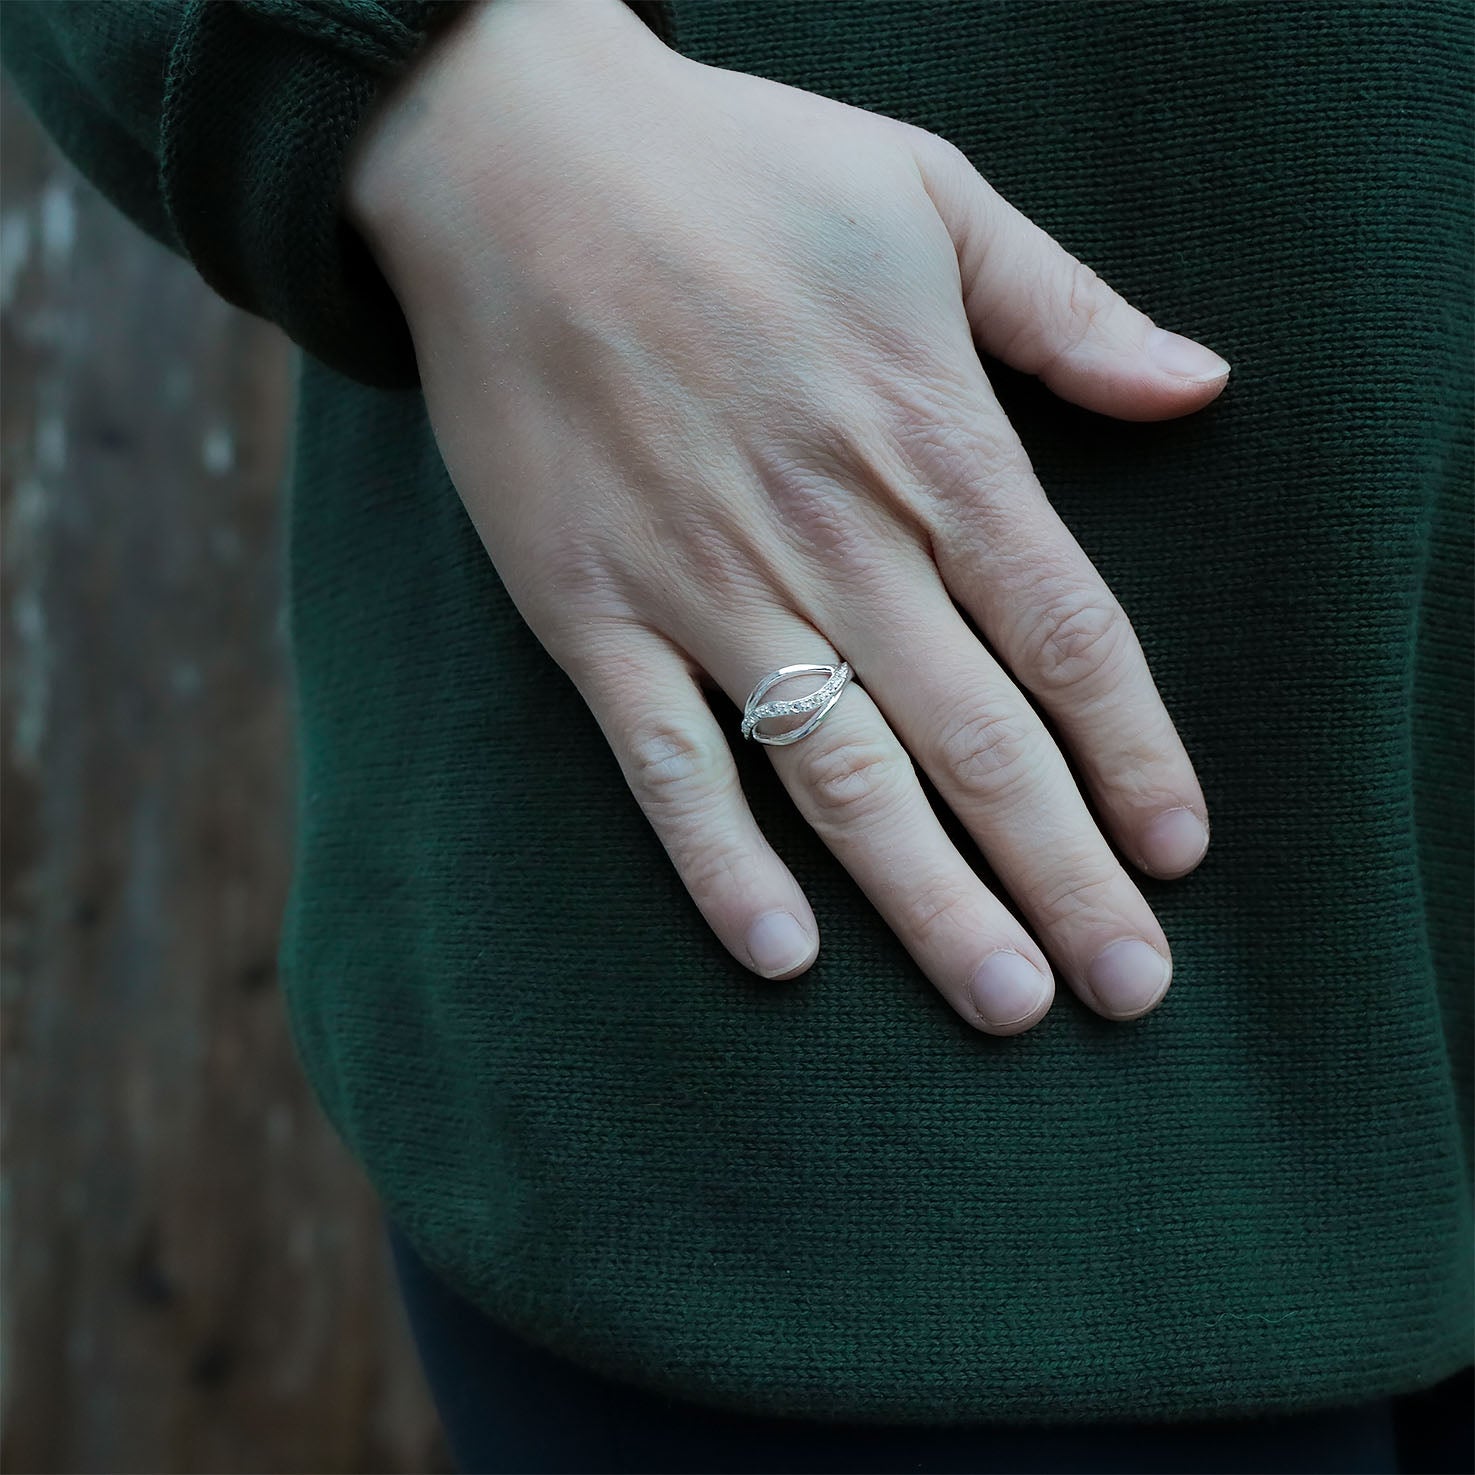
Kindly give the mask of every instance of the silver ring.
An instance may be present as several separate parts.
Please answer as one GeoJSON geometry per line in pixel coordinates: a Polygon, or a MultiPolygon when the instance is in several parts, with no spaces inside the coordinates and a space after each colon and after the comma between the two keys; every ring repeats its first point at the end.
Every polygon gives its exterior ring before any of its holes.
{"type": "Polygon", "coordinates": [[[812,732],[837,700],[853,673],[848,663],[842,660],[838,666],[801,664],[782,667],[764,676],[755,686],[747,698],[741,731],[743,736],[767,745],[785,745],[796,741],[812,732]],[[777,683],[789,677],[822,673],[828,678],[822,686],[808,696],[784,701],[762,702],[763,695],[777,683]],[[783,716],[806,711],[815,712],[809,720],[794,730],[778,735],[766,735],[756,731],[757,724],[766,718],[783,716]]]}

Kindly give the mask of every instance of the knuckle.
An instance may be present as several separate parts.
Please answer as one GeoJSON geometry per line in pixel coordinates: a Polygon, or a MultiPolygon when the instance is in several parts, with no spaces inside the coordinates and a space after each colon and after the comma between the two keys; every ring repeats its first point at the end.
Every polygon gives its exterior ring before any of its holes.
{"type": "Polygon", "coordinates": [[[911,474],[906,480],[908,499],[929,529],[970,560],[985,550],[996,559],[1019,543],[1022,520],[1037,521],[1046,505],[1031,457],[1010,422],[981,403],[966,387],[899,391],[890,409],[896,445],[911,474]]]}
{"type": "Polygon", "coordinates": [[[1058,363],[1072,356],[1097,329],[1107,314],[1115,294],[1089,265],[1067,255],[1052,242],[1039,262],[1041,299],[1050,305],[1046,311],[1025,318],[1009,347],[1009,355],[1018,357],[1029,373],[1045,378],[1058,363]],[[1059,280],[1062,269],[1066,280],[1059,280]]]}
{"type": "Polygon", "coordinates": [[[907,760],[903,752],[876,736],[840,736],[817,742],[818,732],[803,740],[798,746],[797,773],[816,820],[844,826],[861,823],[894,804],[903,787],[907,760]]]}
{"type": "Polygon", "coordinates": [[[601,613],[592,617],[572,600],[564,599],[555,614],[538,628],[539,639],[593,708],[614,707],[613,694],[642,689],[650,679],[649,660],[642,642],[652,633],[649,627],[623,613],[601,613]]]}
{"type": "Polygon", "coordinates": [[[643,808],[655,815],[677,815],[708,800],[717,786],[716,777],[721,771],[715,755],[702,739],[678,725],[665,723],[636,734],[630,739],[628,769],[631,785],[643,808]]]}
{"type": "Polygon", "coordinates": [[[938,934],[978,930],[977,924],[971,926],[971,899],[965,892],[954,886],[934,884],[908,891],[900,900],[900,921],[902,929],[908,937],[926,947],[938,934]]]}
{"type": "Polygon", "coordinates": [[[1112,294],[1095,270],[1073,257],[1067,266],[1068,278],[1065,300],[1065,320],[1062,326],[1058,356],[1067,356],[1096,331],[1109,306],[1112,294]]]}
{"type": "Polygon", "coordinates": [[[687,851],[675,850],[672,858],[687,890],[699,903],[717,899],[725,895],[740,893],[744,884],[753,874],[751,859],[730,846],[705,844],[687,851]]]}
{"type": "Polygon", "coordinates": [[[609,618],[617,622],[624,605],[620,592],[618,571],[612,563],[608,546],[591,537],[589,530],[552,523],[532,529],[518,529],[506,562],[513,575],[519,599],[547,625],[577,630],[587,621],[609,618]]]}
{"type": "Polygon", "coordinates": [[[905,427],[906,449],[924,472],[927,482],[944,495],[969,507],[1007,507],[1017,524],[1021,488],[1029,488],[1035,479],[1034,466],[1013,427],[1001,417],[980,413],[977,405],[959,392],[951,414],[916,415],[905,427]]]}
{"type": "Polygon", "coordinates": [[[952,775],[965,794],[980,800],[997,801],[1038,773],[1040,743],[1037,735],[1022,721],[1010,713],[982,711],[968,716],[950,727],[940,744],[939,755],[945,771],[952,775]]]}
{"type": "Polygon", "coordinates": [[[1047,608],[1026,639],[1024,670],[1031,676],[1034,689],[1042,692],[1067,693],[1095,683],[1114,668],[1125,650],[1126,616],[1117,606],[1091,593],[1081,591],[1058,597],[1047,608]]]}
{"type": "Polygon", "coordinates": [[[1098,918],[1116,911],[1109,903],[1119,881],[1116,872],[1102,873],[1099,859],[1078,859],[1060,870],[1058,878],[1035,893],[1033,900],[1034,909],[1046,925],[1052,928],[1072,922],[1084,915],[1098,918]]]}

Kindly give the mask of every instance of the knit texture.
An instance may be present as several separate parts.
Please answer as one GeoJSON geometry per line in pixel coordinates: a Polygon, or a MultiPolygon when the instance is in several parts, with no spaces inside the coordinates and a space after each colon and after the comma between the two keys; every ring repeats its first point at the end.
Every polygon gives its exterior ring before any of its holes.
{"type": "Polygon", "coordinates": [[[336,368],[384,386],[413,386],[419,381],[408,326],[361,237],[345,223],[339,206],[346,152],[382,83],[405,69],[424,40],[463,8],[452,0],[187,0],[166,75],[160,184],[177,236],[206,281],[227,301],[281,323],[298,344],[336,368]]]}
{"type": "MultiPolygon", "coordinates": [[[[280,950],[293,1029],[324,1106],[421,1254],[455,1289],[517,1332],[611,1376],[736,1410],[894,1422],[1159,1420],[1281,1412],[1384,1396],[1431,1384],[1471,1360],[1472,717],[1471,16],[1463,0],[1378,3],[948,0],[673,0],[672,42],[694,60],[766,76],[920,124],[957,142],[1003,195],[1162,323],[1211,343],[1235,365],[1228,390],[1203,413],[1164,424],[1121,423],[1074,407],[991,359],[985,366],[1050,498],[1130,615],[1206,794],[1214,841],[1199,871],[1176,883],[1133,874],[1172,942],[1176,981],[1158,1010],[1126,1026],[1097,1018],[1062,988],[1045,1023],[1013,1039],[980,1035],[955,1016],[791,803],[762,748],[737,740],[738,707],[717,697],[753,813],[814,904],[823,944],[811,972],[784,985],[753,978],[712,937],[633,798],[591,713],[511,604],[444,472],[419,393],[375,389],[372,352],[345,373],[303,356],[290,508],[290,602],[302,769],[296,871],[280,950]]],[[[279,258],[256,302],[286,317],[316,314],[322,276],[279,258]]],[[[194,245],[227,274],[258,230],[239,200],[194,245]]],[[[304,145],[280,92],[267,91],[253,157],[304,145]]],[[[1000,881],[923,776],[948,832],[995,889],[1000,881]]]]}

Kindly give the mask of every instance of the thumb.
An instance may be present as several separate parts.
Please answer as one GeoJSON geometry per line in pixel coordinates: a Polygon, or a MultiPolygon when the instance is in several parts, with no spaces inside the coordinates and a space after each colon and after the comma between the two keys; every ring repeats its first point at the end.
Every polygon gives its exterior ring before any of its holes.
{"type": "Polygon", "coordinates": [[[1158,327],[1007,201],[982,177],[962,151],[940,136],[918,130],[911,147],[925,186],[954,242],[961,272],[964,305],[975,339],[991,354],[1020,371],[1037,376],[1059,396],[1085,408],[1125,420],[1146,421],[1176,417],[1202,408],[1222,391],[1230,365],[1203,345],[1158,327]]]}

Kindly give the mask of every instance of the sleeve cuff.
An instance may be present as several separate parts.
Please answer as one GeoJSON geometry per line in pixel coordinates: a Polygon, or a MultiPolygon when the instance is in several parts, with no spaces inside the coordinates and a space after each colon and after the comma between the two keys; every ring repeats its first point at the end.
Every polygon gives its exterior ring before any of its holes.
{"type": "MultiPolygon", "coordinates": [[[[461,0],[186,0],[168,63],[161,123],[161,186],[164,204],[182,248],[206,282],[225,300],[279,324],[303,349],[342,374],[380,388],[413,388],[419,383],[411,336],[397,301],[367,247],[340,210],[348,147],[382,89],[405,71],[423,46],[465,8],[461,0]]],[[[626,0],[664,41],[671,36],[663,0],[626,0]]]]}

